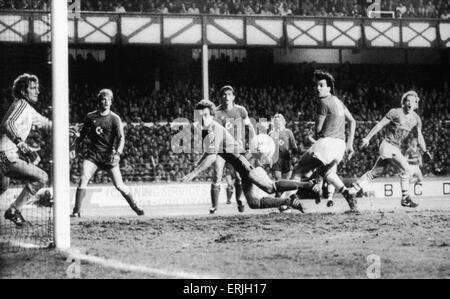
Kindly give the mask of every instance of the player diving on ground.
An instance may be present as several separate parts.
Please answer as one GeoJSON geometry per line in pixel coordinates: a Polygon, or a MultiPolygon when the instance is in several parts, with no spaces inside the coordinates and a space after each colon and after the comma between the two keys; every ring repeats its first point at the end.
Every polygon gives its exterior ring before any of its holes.
{"type": "MultiPolygon", "coordinates": [[[[214,120],[214,114],[216,110],[215,104],[207,100],[202,100],[195,106],[195,110],[201,113],[202,123],[203,151],[203,155],[194,170],[188,174],[183,178],[183,182],[189,182],[214,163],[219,155],[235,169],[239,173],[242,179],[243,191],[245,197],[250,208],[255,209],[277,208],[283,205],[292,206],[291,198],[279,198],[268,196],[259,197],[259,189],[269,194],[305,188],[312,188],[313,184],[309,182],[304,182],[289,180],[272,181],[265,171],[262,167],[254,167],[247,158],[240,153],[243,152],[235,149],[240,146],[226,129],[214,120]]],[[[295,208],[303,212],[302,204],[296,203],[295,208]]]]}

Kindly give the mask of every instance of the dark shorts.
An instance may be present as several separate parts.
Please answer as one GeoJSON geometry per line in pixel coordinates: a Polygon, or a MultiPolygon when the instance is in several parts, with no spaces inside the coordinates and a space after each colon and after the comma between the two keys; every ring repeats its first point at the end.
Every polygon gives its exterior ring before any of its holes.
{"type": "Polygon", "coordinates": [[[119,162],[112,162],[111,159],[111,153],[101,153],[95,152],[91,150],[88,150],[83,159],[88,160],[95,164],[99,168],[103,170],[109,170],[117,166],[119,166],[119,162]]]}
{"type": "Polygon", "coordinates": [[[278,161],[272,166],[272,170],[275,171],[279,171],[283,173],[286,173],[292,171],[293,168],[291,159],[278,159],[278,161]]]}

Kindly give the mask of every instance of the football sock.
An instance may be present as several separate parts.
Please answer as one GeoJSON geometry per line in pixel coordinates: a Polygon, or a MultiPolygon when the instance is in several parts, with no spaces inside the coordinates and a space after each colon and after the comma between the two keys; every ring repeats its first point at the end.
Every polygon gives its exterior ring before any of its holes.
{"type": "Polygon", "coordinates": [[[220,193],[220,184],[212,184],[211,187],[211,200],[212,206],[213,208],[217,208],[218,206],[219,197],[220,193]]]}
{"type": "Polygon", "coordinates": [[[77,188],[76,193],[75,205],[73,211],[73,213],[79,213],[81,209],[82,203],[83,200],[86,194],[86,189],[82,188],[77,188]]]}
{"type": "Polygon", "coordinates": [[[234,192],[234,188],[232,186],[228,186],[226,190],[228,203],[230,201],[231,201],[232,196],[234,192]]]}
{"type": "Polygon", "coordinates": [[[338,173],[332,172],[331,173],[327,175],[325,179],[329,182],[327,183],[334,185],[334,187],[342,193],[345,189],[345,185],[344,184],[337,174],[338,173]]]}
{"type": "Polygon", "coordinates": [[[375,178],[370,170],[369,172],[367,172],[356,181],[358,182],[355,183],[353,188],[351,188],[351,191],[356,194],[358,192],[362,189],[363,190],[367,188],[367,186],[371,184],[375,178]]]}
{"type": "Polygon", "coordinates": [[[20,210],[28,201],[33,195],[30,191],[27,185],[26,187],[24,187],[22,191],[14,202],[11,206],[13,208],[17,210],[20,210]]]}
{"type": "Polygon", "coordinates": [[[401,175],[400,178],[401,178],[400,183],[401,188],[402,192],[402,199],[403,199],[409,196],[409,186],[410,188],[409,180],[409,176],[405,175],[401,175]]]}
{"type": "Polygon", "coordinates": [[[333,200],[334,192],[335,194],[335,189],[336,189],[334,185],[330,184],[328,184],[327,187],[328,197],[327,195],[328,200],[333,200]]]}
{"type": "Polygon", "coordinates": [[[134,210],[138,209],[137,208],[137,206],[135,202],[131,193],[130,191],[127,195],[124,191],[123,193],[121,192],[122,195],[126,200],[130,207],[134,210]]]}
{"type": "Polygon", "coordinates": [[[236,203],[237,201],[238,206],[242,206],[243,204],[241,199],[242,195],[242,185],[240,181],[236,180],[234,184],[235,189],[236,193],[235,192],[236,199],[236,203]]]}

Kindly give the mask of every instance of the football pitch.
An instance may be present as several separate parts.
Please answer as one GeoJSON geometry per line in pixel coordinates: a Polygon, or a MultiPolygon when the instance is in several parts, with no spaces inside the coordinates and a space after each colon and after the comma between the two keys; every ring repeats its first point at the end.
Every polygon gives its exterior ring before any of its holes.
{"type": "Polygon", "coordinates": [[[228,205],[222,204],[217,214],[208,215],[208,205],[157,207],[145,207],[146,216],[139,218],[126,208],[93,209],[85,211],[83,218],[72,220],[72,251],[68,253],[54,250],[26,250],[18,253],[0,255],[0,278],[222,278],[226,279],[255,278],[368,278],[400,278],[450,278],[450,197],[416,199],[420,206],[414,210],[400,207],[399,199],[359,198],[361,215],[343,213],[347,208],[345,201],[337,196],[335,206],[327,209],[325,200],[318,206],[312,201],[304,201],[308,213],[302,214],[297,211],[282,214],[275,210],[251,210],[247,207],[244,213],[238,213],[235,203],[228,205]]]}

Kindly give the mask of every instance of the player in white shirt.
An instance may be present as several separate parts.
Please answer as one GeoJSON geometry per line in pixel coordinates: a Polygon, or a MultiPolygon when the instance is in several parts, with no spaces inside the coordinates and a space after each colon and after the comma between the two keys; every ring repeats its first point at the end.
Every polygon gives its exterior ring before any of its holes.
{"type": "Polygon", "coordinates": [[[21,193],[6,211],[4,215],[5,219],[9,220],[15,223],[17,227],[22,227],[27,223],[21,213],[21,208],[27,203],[29,199],[33,198],[39,190],[47,184],[48,180],[48,176],[46,172],[36,166],[40,160],[37,152],[27,145],[26,140],[33,126],[46,129],[51,129],[52,125],[51,121],[37,112],[32,105],[38,101],[39,89],[39,81],[36,76],[28,74],[22,74],[14,81],[12,91],[14,100],[5,115],[0,126],[0,196],[5,193],[9,186],[9,178],[11,177],[24,179],[27,183],[21,193]]]}

